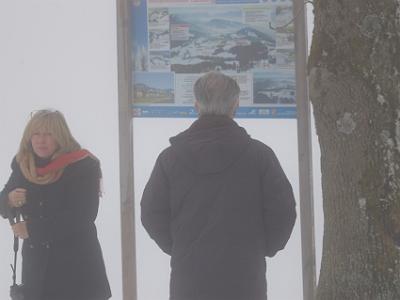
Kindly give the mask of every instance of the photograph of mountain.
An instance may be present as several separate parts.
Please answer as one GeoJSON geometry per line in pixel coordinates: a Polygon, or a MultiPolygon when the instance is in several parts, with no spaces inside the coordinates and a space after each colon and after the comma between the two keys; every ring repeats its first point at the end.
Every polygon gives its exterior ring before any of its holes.
{"type": "Polygon", "coordinates": [[[151,71],[157,71],[155,70],[161,71],[159,70],[165,71],[169,71],[170,69],[170,51],[150,51],[150,56],[149,67],[151,71]]]}
{"type": "Polygon", "coordinates": [[[295,94],[296,84],[294,75],[293,70],[277,69],[272,70],[267,70],[260,72],[253,72],[253,98],[255,104],[295,104],[295,94]]]}
{"type": "Polygon", "coordinates": [[[203,73],[212,70],[230,70],[238,72],[246,72],[259,65],[270,65],[274,58],[269,54],[276,46],[275,32],[269,28],[269,21],[259,26],[243,23],[243,10],[232,6],[227,7],[212,7],[174,8],[170,8],[171,54],[171,70],[177,73],[203,73]]]}
{"type": "Polygon", "coordinates": [[[285,49],[294,49],[294,39],[295,41],[294,33],[276,33],[276,48],[285,49]]]}
{"type": "Polygon", "coordinates": [[[290,68],[294,68],[295,64],[295,53],[293,49],[277,49],[275,54],[276,60],[276,65],[279,67],[286,68],[284,67],[290,68]]]}
{"type": "Polygon", "coordinates": [[[284,27],[291,30],[293,32],[294,25],[293,20],[293,6],[289,4],[282,6],[278,5],[276,9],[275,26],[278,27],[284,27]]]}
{"type": "Polygon", "coordinates": [[[165,26],[169,24],[169,18],[168,9],[166,8],[149,8],[148,15],[148,22],[150,27],[155,26],[165,26]]]}
{"type": "Polygon", "coordinates": [[[136,104],[145,104],[168,103],[174,103],[174,77],[172,73],[166,72],[165,73],[159,72],[160,73],[152,72],[134,72],[133,77],[133,102],[136,104]]]}
{"type": "Polygon", "coordinates": [[[150,49],[169,49],[169,32],[168,28],[150,28],[149,31],[149,35],[150,49]]]}
{"type": "MultiPolygon", "coordinates": [[[[289,54],[290,50],[294,52],[295,36],[294,31],[293,13],[293,9],[292,5],[287,4],[282,6],[277,6],[276,11],[275,23],[276,29],[276,48],[279,49],[278,53],[282,58],[282,53],[289,54]],[[285,48],[287,50],[281,50],[285,48]]],[[[294,63],[294,53],[288,56],[293,56],[293,61],[294,63]]],[[[277,62],[278,60],[282,61],[281,59],[277,57],[277,62]]],[[[292,63],[287,63],[291,65],[292,63]]]]}
{"type": "Polygon", "coordinates": [[[148,41],[147,12],[147,8],[146,1],[142,0],[136,0],[132,2],[131,10],[132,16],[131,34],[132,40],[132,66],[135,71],[146,71],[148,68],[148,41]]]}

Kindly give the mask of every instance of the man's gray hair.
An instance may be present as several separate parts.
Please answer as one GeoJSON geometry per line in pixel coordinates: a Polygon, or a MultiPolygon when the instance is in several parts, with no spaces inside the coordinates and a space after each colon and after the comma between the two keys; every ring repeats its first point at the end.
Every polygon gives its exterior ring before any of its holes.
{"type": "Polygon", "coordinates": [[[208,114],[217,115],[223,115],[232,116],[239,97],[240,89],[236,81],[230,77],[219,72],[213,71],[207,73],[199,78],[195,83],[193,88],[199,114],[202,115],[208,114]]]}

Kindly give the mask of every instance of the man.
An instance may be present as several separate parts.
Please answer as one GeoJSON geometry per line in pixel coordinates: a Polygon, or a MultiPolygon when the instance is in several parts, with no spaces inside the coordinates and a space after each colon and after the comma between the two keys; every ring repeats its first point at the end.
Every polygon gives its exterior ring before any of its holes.
{"type": "Polygon", "coordinates": [[[160,154],[145,189],[141,203],[141,220],[149,234],[163,251],[171,256],[170,300],[266,300],[266,271],[265,256],[271,257],[284,248],[289,238],[296,219],[295,205],[292,189],[274,153],[268,146],[250,137],[243,128],[239,127],[232,118],[239,103],[240,88],[233,79],[218,72],[210,72],[199,78],[194,85],[195,104],[200,117],[186,130],[170,139],[171,145],[160,154]]]}

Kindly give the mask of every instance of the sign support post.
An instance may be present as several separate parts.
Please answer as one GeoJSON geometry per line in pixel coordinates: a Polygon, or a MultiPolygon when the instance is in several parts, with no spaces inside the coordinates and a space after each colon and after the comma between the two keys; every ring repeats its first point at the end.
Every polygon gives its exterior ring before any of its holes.
{"type": "Polygon", "coordinates": [[[121,233],[123,300],[137,300],[136,260],[135,210],[134,203],[133,148],[133,134],[131,100],[131,82],[132,78],[131,71],[131,47],[129,31],[130,29],[130,0],[116,0],[117,10],[118,69],[119,129],[120,176],[121,212],[121,233]]]}
{"type": "Polygon", "coordinates": [[[313,180],[312,171],[312,156],[311,133],[311,122],[310,105],[308,93],[307,62],[307,56],[306,9],[306,5],[304,0],[293,0],[293,4],[295,28],[296,81],[297,118],[298,136],[299,177],[300,197],[301,240],[302,250],[303,288],[303,300],[315,300],[316,282],[315,251],[314,222],[313,180]]]}

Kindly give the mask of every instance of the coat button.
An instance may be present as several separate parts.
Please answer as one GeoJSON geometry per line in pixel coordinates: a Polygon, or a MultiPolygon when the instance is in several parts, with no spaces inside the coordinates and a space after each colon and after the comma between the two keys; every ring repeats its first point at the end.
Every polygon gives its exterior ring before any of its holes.
{"type": "Polygon", "coordinates": [[[34,245],[30,244],[29,247],[33,249],[34,247],[34,245]]]}
{"type": "Polygon", "coordinates": [[[43,246],[48,249],[50,248],[50,246],[48,242],[42,242],[42,246],[43,246]]]}
{"type": "Polygon", "coordinates": [[[40,206],[43,206],[43,202],[41,200],[39,203],[40,206]]]}

